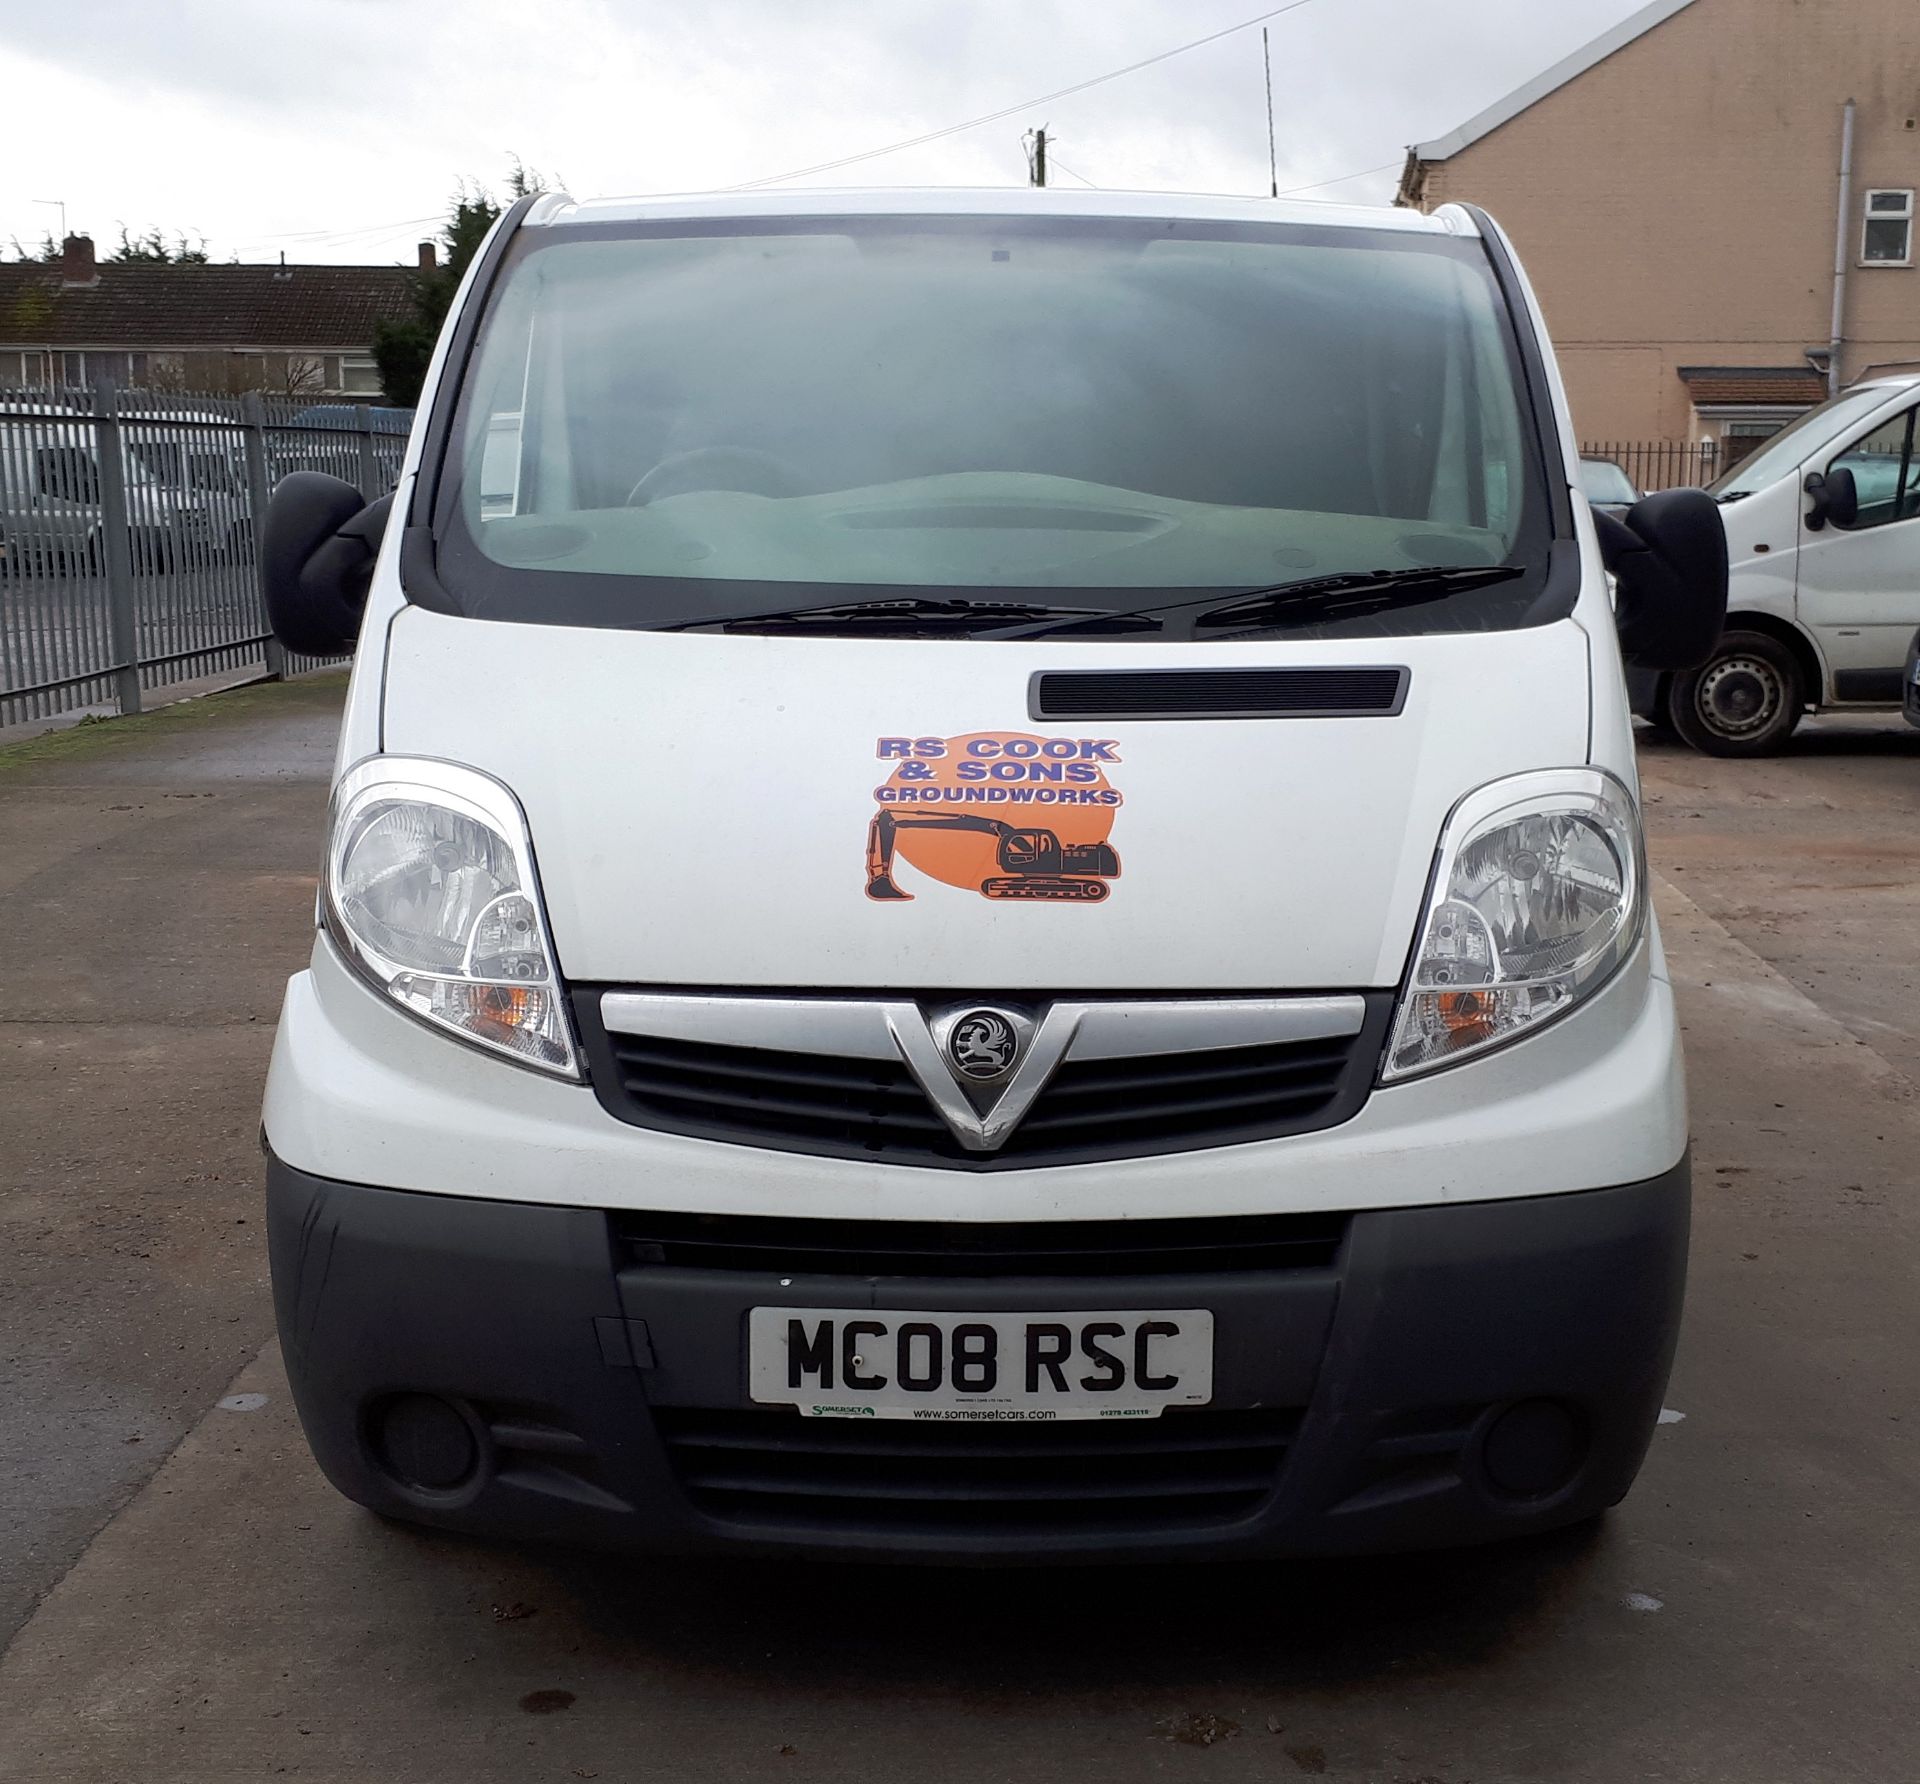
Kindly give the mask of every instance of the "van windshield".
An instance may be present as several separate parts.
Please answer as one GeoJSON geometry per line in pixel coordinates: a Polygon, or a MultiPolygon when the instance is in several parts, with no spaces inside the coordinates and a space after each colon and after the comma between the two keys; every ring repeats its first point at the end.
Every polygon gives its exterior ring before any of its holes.
{"type": "Polygon", "coordinates": [[[1737,500],[1769,485],[1815,453],[1858,420],[1886,403],[1895,392],[1884,386],[1866,386],[1845,391],[1797,417],[1747,457],[1708,486],[1706,492],[1722,502],[1737,500]]]}
{"type": "MultiPolygon", "coordinates": [[[[1540,590],[1550,529],[1508,315],[1480,243],[1387,230],[1074,218],[880,217],[563,227],[522,231],[496,285],[452,430],[435,523],[437,572],[456,611],[487,617],[643,627],[934,598],[1100,614],[1350,575],[1414,582],[1423,570],[1488,570],[1405,588],[1368,629],[1401,632],[1520,624],[1540,590]]],[[[1320,607],[1301,608],[1299,629],[1338,627],[1320,607]]]]}

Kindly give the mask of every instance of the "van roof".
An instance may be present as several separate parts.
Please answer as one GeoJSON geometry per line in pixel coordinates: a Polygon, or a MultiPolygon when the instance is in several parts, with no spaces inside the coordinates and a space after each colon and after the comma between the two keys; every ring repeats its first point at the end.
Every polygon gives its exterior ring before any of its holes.
{"type": "Polygon", "coordinates": [[[1472,237],[1479,234],[1469,214],[1457,206],[1444,206],[1429,214],[1401,207],[1367,206],[1301,199],[1045,188],[851,188],[720,192],[578,201],[563,193],[542,195],[525,218],[525,227],[542,227],[651,220],[871,215],[1045,216],[1282,223],[1472,237]]]}
{"type": "Polygon", "coordinates": [[[1920,367],[1908,367],[1904,369],[1886,371],[1852,380],[1845,388],[1851,389],[1866,388],[1881,388],[1891,391],[1903,389],[1920,383],[1920,367]]]}

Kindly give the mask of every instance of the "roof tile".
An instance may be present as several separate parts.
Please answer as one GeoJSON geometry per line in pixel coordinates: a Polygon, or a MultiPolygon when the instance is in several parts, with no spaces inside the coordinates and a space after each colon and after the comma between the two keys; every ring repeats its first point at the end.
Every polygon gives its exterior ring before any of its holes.
{"type": "Polygon", "coordinates": [[[1796,367],[1759,367],[1681,366],[1677,370],[1694,404],[1753,405],[1816,404],[1829,395],[1825,376],[1804,365],[1796,367]]]}
{"type": "Polygon", "coordinates": [[[11,262],[0,265],[0,343],[33,347],[161,350],[178,348],[361,349],[371,346],[376,321],[408,315],[414,269],[402,266],[208,265],[100,263],[94,284],[64,286],[57,264],[11,262]]]}

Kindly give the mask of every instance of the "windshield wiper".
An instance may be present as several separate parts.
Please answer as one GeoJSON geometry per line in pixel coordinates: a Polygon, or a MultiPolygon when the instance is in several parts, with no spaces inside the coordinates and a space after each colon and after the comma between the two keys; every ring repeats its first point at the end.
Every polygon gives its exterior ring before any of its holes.
{"type": "Polygon", "coordinates": [[[1332,574],[1246,591],[1199,614],[1193,621],[1195,631],[1257,624],[1301,606],[1313,607],[1324,617],[1417,605],[1447,593],[1514,579],[1523,573],[1518,565],[1479,565],[1388,569],[1332,574]]]}
{"type": "Polygon", "coordinates": [[[1721,505],[1726,505],[1745,498],[1754,492],[1750,490],[1743,489],[1729,491],[1716,495],[1713,499],[1721,505]]]}
{"type": "Polygon", "coordinates": [[[1167,617],[1203,608],[1190,623],[1194,636],[1258,627],[1268,618],[1308,606],[1331,618],[1417,605],[1453,591],[1507,581],[1524,573],[1514,565],[1478,565],[1406,568],[1337,573],[1237,592],[1224,598],[1217,591],[1195,599],[1136,608],[1085,608],[959,598],[913,597],[768,610],[676,622],[657,629],[679,632],[874,634],[907,637],[971,636],[1012,639],[1161,630],[1167,617]]]}
{"type": "Polygon", "coordinates": [[[955,598],[912,597],[868,602],[852,602],[744,613],[681,622],[658,628],[667,631],[878,633],[915,637],[976,633],[988,628],[994,636],[1004,628],[1038,622],[1074,629],[1119,620],[1115,629],[1140,629],[1158,622],[1099,609],[955,598]]]}
{"type": "MultiPolygon", "coordinates": [[[[1303,607],[1317,610],[1318,617],[1342,617],[1418,605],[1453,591],[1490,585],[1524,575],[1522,567],[1510,565],[1473,565],[1383,569],[1336,573],[1239,591],[1223,599],[1217,591],[1197,599],[1114,611],[1115,620],[1157,620],[1203,608],[1189,624],[1195,636],[1260,627],[1263,622],[1303,607]]],[[[1021,626],[996,635],[1017,638],[1052,636],[1078,627],[1049,623],[1029,627],[1021,626]]]]}

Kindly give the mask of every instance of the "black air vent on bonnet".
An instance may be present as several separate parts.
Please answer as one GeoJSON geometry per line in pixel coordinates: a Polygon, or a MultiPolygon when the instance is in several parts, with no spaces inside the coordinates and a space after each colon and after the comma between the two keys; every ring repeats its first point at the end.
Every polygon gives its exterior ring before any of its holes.
{"type": "Polygon", "coordinates": [[[1037,720],[1332,718],[1395,716],[1403,709],[1411,672],[1403,666],[1044,672],[1032,676],[1029,693],[1030,716],[1037,720]]]}

